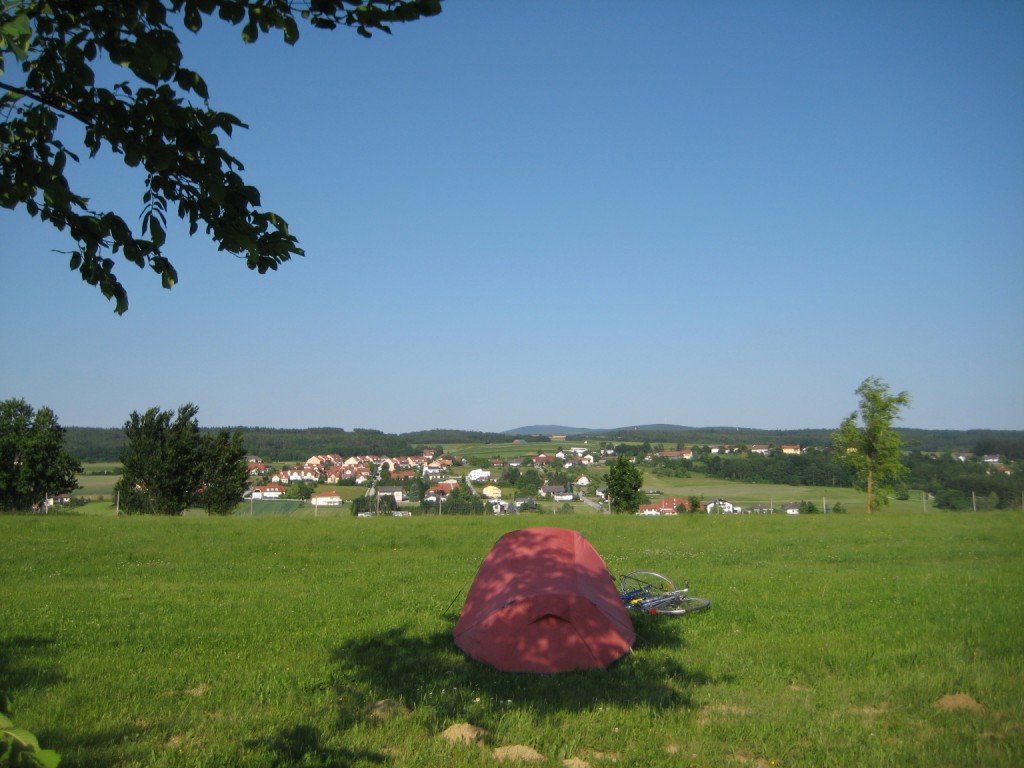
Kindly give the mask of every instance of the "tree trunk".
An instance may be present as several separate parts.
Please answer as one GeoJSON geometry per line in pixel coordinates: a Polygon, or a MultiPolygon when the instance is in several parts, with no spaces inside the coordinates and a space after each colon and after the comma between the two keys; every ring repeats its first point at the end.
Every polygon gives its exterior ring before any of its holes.
{"type": "Polygon", "coordinates": [[[868,513],[873,512],[873,473],[869,468],[867,475],[867,485],[866,489],[867,495],[867,509],[868,513]]]}

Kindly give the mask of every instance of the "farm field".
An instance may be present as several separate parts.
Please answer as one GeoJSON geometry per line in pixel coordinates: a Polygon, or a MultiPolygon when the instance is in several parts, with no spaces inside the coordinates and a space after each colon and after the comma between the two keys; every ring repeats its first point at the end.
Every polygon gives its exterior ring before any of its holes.
{"type": "Polygon", "coordinates": [[[1024,602],[1024,516],[1018,513],[897,512],[868,515],[616,517],[596,515],[394,519],[255,517],[122,518],[81,516],[1,516],[0,702],[13,720],[63,756],[62,766],[494,766],[496,748],[531,747],[551,766],[674,765],[739,766],[1013,766],[1024,764],[1024,602]],[[449,635],[477,566],[499,536],[513,528],[554,524],[578,528],[616,574],[643,567],[691,580],[694,592],[713,599],[712,611],[681,619],[638,617],[635,652],[608,670],[547,676],[500,673],[463,657],[449,635]],[[451,743],[441,735],[456,724],[472,724],[488,734],[480,744],[451,743]]]}

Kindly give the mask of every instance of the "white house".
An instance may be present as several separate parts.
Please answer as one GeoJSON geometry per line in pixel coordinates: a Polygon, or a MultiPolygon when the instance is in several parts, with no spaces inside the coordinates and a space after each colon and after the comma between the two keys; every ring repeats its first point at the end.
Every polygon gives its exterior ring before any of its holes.
{"type": "Polygon", "coordinates": [[[285,494],[286,490],[283,485],[276,483],[265,485],[257,486],[252,490],[252,500],[275,499],[279,499],[285,494]]]}
{"type": "Polygon", "coordinates": [[[380,486],[377,490],[377,496],[385,496],[389,495],[393,497],[395,501],[399,503],[404,501],[404,490],[402,486],[380,486]]]}
{"type": "Polygon", "coordinates": [[[342,502],[341,498],[335,491],[328,491],[313,494],[310,499],[311,504],[315,507],[320,507],[339,506],[342,502]]]}
{"type": "Polygon", "coordinates": [[[705,504],[705,508],[708,514],[715,512],[725,514],[733,514],[742,511],[741,508],[726,500],[722,499],[715,499],[705,504]]]}

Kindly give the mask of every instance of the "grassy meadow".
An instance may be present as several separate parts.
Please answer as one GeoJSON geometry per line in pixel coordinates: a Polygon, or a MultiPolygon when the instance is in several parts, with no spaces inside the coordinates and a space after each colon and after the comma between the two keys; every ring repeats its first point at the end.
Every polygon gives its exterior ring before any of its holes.
{"type": "Polygon", "coordinates": [[[839,766],[1012,766],[1024,764],[1024,556],[1024,518],[1018,513],[884,513],[804,516],[560,517],[556,524],[579,529],[603,556],[613,575],[644,567],[691,580],[694,592],[713,599],[712,611],[681,619],[638,617],[635,652],[607,671],[541,676],[501,673],[466,659],[449,636],[471,579],[495,540],[509,529],[556,522],[549,516],[383,519],[340,517],[119,518],[92,516],[1,516],[0,707],[63,756],[63,766],[494,766],[494,749],[528,745],[552,765],[839,766]],[[451,743],[441,735],[454,724],[473,724],[488,734],[479,744],[451,743]]]}

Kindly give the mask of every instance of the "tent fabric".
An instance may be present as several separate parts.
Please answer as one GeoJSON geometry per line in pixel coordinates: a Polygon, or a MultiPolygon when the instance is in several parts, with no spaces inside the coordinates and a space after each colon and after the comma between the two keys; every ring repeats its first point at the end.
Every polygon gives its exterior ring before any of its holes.
{"type": "Polygon", "coordinates": [[[542,673],[605,668],[629,652],[636,638],[632,622],[603,561],[591,544],[577,531],[555,528],[529,528],[508,533],[499,539],[480,566],[453,632],[456,645],[470,656],[499,670],[542,673]]]}

